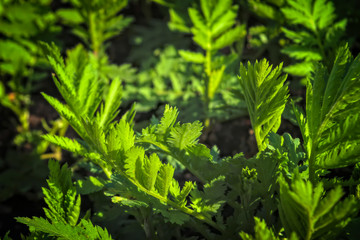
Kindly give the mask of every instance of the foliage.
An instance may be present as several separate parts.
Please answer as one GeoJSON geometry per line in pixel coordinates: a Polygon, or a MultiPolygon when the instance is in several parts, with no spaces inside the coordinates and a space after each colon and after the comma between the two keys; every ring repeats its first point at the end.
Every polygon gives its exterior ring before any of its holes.
{"type": "MultiPolygon", "coordinates": [[[[47,95],[43,94],[49,102],[70,124],[84,141],[83,145],[78,141],[66,138],[49,135],[44,136],[47,140],[66,149],[91,159],[94,163],[99,165],[110,180],[117,174],[126,180],[126,185],[120,188],[121,192],[133,195],[127,188],[138,188],[138,195],[140,203],[146,200],[152,199],[153,204],[160,206],[165,203],[170,207],[177,209],[213,225],[212,220],[201,212],[199,213],[183,205],[184,200],[191,191],[172,189],[179,185],[173,178],[174,168],[168,164],[162,164],[156,154],[146,156],[144,148],[135,145],[134,133],[130,125],[132,121],[124,118],[117,122],[112,122],[118,112],[116,111],[120,104],[121,88],[120,82],[116,80],[112,82],[101,108],[95,113],[96,108],[100,105],[101,99],[98,85],[90,78],[82,78],[78,83],[69,73],[66,69],[71,69],[72,61],[65,65],[56,47],[44,46],[48,51],[48,58],[58,77],[53,79],[66,102],[68,107],[61,103],[56,99],[47,95]],[[84,97],[81,93],[75,94],[79,90],[89,93],[94,92],[99,96],[92,94],[92,98],[84,97]],[[76,89],[77,84],[85,87],[76,89]],[[170,191],[172,197],[168,196],[170,191]]],[[[164,117],[157,131],[162,139],[166,138],[169,145],[183,155],[185,150],[200,151],[199,146],[194,150],[201,128],[200,123],[190,125],[186,124],[174,126],[176,112],[169,110],[164,113],[164,117]]],[[[181,214],[167,213],[169,209],[162,207],[161,214],[170,217],[170,222],[178,222],[181,214]]],[[[191,184],[186,188],[191,189],[191,184]]]]}
{"type": "Polygon", "coordinates": [[[288,235],[294,231],[301,239],[321,239],[319,238],[335,239],[338,234],[350,220],[352,216],[358,212],[358,202],[353,196],[340,201],[344,194],[340,186],[338,186],[329,192],[323,197],[324,189],[321,183],[314,187],[312,186],[311,182],[307,182],[299,178],[297,174],[293,179],[290,186],[288,184],[283,178],[280,178],[280,201],[279,205],[280,215],[284,228],[288,235]]]}
{"type": "MultiPolygon", "coordinates": [[[[49,189],[43,188],[44,199],[48,207],[49,208],[43,208],[47,219],[36,217],[31,218],[20,217],[16,218],[18,222],[28,225],[33,237],[40,232],[45,233],[50,237],[52,236],[61,239],[105,239],[112,240],[106,229],[93,225],[90,221],[84,218],[79,221],[81,199],[79,194],[77,194],[76,189],[72,182],[71,175],[71,171],[65,163],[61,168],[59,162],[50,159],[49,163],[50,175],[47,181],[49,189]]],[[[29,237],[28,239],[33,239],[29,237]]]]}
{"type": "Polygon", "coordinates": [[[117,13],[127,6],[127,0],[108,0],[102,1],[98,0],[89,2],[84,0],[70,0],[70,2],[74,8],[66,9],[59,9],[56,14],[67,24],[73,27],[73,33],[80,38],[91,48],[95,55],[102,54],[104,50],[104,42],[109,39],[117,35],[132,22],[132,18],[124,16],[117,13]]]}
{"type": "MultiPolygon", "coordinates": [[[[1,202],[6,200],[17,194],[27,195],[30,190],[38,189],[44,181],[46,172],[46,165],[40,160],[52,157],[61,159],[61,149],[50,145],[51,153],[46,153],[49,147],[49,143],[41,138],[42,131],[35,129],[31,121],[32,96],[38,89],[44,85],[42,81],[47,75],[48,65],[37,42],[39,40],[48,41],[55,40],[61,28],[57,23],[56,15],[50,10],[52,1],[47,0],[41,1],[0,1],[0,31],[1,35],[0,44],[0,105],[12,111],[14,115],[2,117],[7,130],[16,131],[16,136],[6,140],[4,146],[9,146],[10,150],[1,156],[1,202]],[[24,176],[32,176],[30,181],[24,176]],[[23,149],[30,149],[26,153],[23,149]]],[[[67,128],[67,124],[59,119],[48,124],[42,120],[42,126],[51,133],[63,135],[67,128]]]]}
{"type": "Polygon", "coordinates": [[[325,66],[319,65],[307,83],[306,104],[306,116],[298,110],[295,111],[304,141],[304,146],[308,154],[310,173],[310,178],[312,182],[316,181],[321,174],[319,170],[336,168],[348,166],[359,161],[359,150],[357,146],[359,142],[359,133],[356,127],[359,121],[359,101],[358,97],[360,85],[359,76],[359,56],[353,59],[347,45],[340,47],[333,66],[329,73],[325,66]]]}
{"type": "MultiPolygon", "coordinates": [[[[186,26],[186,21],[176,21],[176,29],[185,32],[189,29],[193,36],[193,41],[205,51],[205,53],[186,50],[180,50],[179,53],[186,61],[197,64],[203,64],[206,76],[204,80],[202,94],[205,117],[206,115],[205,125],[209,127],[209,121],[210,111],[209,106],[219,88],[223,78],[226,66],[231,64],[237,57],[236,50],[228,56],[222,56],[219,51],[227,47],[231,47],[234,43],[243,41],[246,34],[245,25],[236,24],[238,5],[233,5],[231,0],[227,1],[209,1],[201,0],[199,5],[188,8],[188,14],[191,20],[193,27],[186,26]]],[[[174,9],[172,12],[174,17],[174,9]]]]}
{"type": "Polygon", "coordinates": [[[14,92],[15,89],[22,93],[29,92],[29,84],[24,84],[20,82],[22,76],[27,76],[35,80],[35,79],[43,76],[34,74],[32,67],[33,67],[43,60],[40,49],[37,47],[36,40],[43,39],[41,40],[54,39],[54,34],[58,33],[60,29],[59,27],[55,25],[56,19],[54,13],[49,10],[51,1],[47,0],[48,1],[39,1],[36,3],[25,2],[27,3],[19,3],[15,1],[2,1],[0,4],[0,31],[2,35],[7,37],[7,39],[1,39],[0,43],[0,47],[2,50],[0,54],[1,64],[0,62],[1,75],[7,74],[12,75],[14,79],[10,86],[14,92]]]}
{"type": "Polygon", "coordinates": [[[265,149],[267,145],[266,140],[270,131],[276,132],[280,126],[281,120],[281,115],[284,110],[287,98],[287,87],[284,83],[287,76],[280,76],[282,67],[281,65],[272,70],[272,67],[265,59],[259,62],[256,61],[253,66],[248,62],[247,70],[241,63],[240,68],[240,84],[243,89],[247,106],[257,142],[259,151],[261,151],[265,149]]]}
{"type": "Polygon", "coordinates": [[[344,33],[346,25],[346,19],[336,21],[335,9],[332,1],[320,0],[287,0],[288,6],[281,8],[287,22],[294,26],[293,28],[283,27],[283,31],[286,37],[290,39],[293,43],[283,48],[282,52],[297,60],[298,63],[289,66],[284,69],[287,72],[299,76],[308,76],[312,70],[312,63],[322,60],[326,66],[330,67],[332,63],[337,48],[344,33]]]}
{"type": "MultiPolygon", "coordinates": [[[[343,45],[334,53],[346,24],[336,23],[332,4],[324,0],[256,0],[240,1],[241,10],[230,0],[191,1],[169,0],[154,0],[167,8],[159,8],[149,2],[135,1],[128,6],[136,18],[139,13],[146,13],[146,22],[136,21],[137,26],[126,32],[124,39],[129,36],[138,48],[128,52],[130,64],[116,65],[114,58],[116,44],[109,40],[118,35],[132,21],[120,13],[127,5],[127,1],[118,0],[94,1],[72,0],[52,4],[65,27],[81,38],[85,44],[61,52],[55,44],[39,43],[36,47],[41,49],[53,70],[53,80],[60,94],[57,95],[47,88],[42,95],[61,117],[51,128],[43,125],[48,130],[34,152],[22,159],[7,153],[0,163],[1,168],[14,167],[1,173],[1,195],[3,199],[11,197],[14,191],[25,192],[32,189],[28,184],[40,187],[42,168],[34,158],[50,144],[72,153],[71,168],[53,160],[48,161],[50,174],[43,192],[45,204],[44,217],[17,217],[17,221],[29,226],[30,234],[25,239],[250,239],[357,239],[358,234],[360,190],[359,133],[359,57],[353,58],[347,45],[343,45]],[[226,157],[216,146],[208,147],[219,123],[208,129],[210,119],[227,119],[238,116],[246,104],[253,130],[249,131],[250,138],[255,137],[259,152],[248,157],[241,153],[226,157]],[[311,63],[311,74],[307,74],[305,109],[301,110],[296,94],[301,94],[301,89],[290,89],[282,70],[280,46],[304,62],[311,63]],[[281,28],[289,39],[308,36],[311,41],[302,39],[299,45],[319,53],[321,57],[314,59],[291,48],[279,33],[281,28]],[[170,14],[169,29],[192,35],[194,44],[182,35],[164,29],[164,10],[170,14]],[[238,62],[245,56],[254,59],[265,56],[274,63],[275,68],[265,59],[245,64],[238,62]],[[75,131],[65,136],[61,123],[69,124],[75,131]],[[81,200],[91,204],[91,211],[81,212],[81,200]],[[289,122],[282,124],[282,117],[293,119],[294,127],[289,122]],[[293,109],[288,108],[289,91],[294,97],[291,101],[293,109]],[[17,179],[26,180],[30,175],[32,180],[22,185],[17,179]],[[158,21],[152,21],[152,14],[156,14],[158,21]],[[325,45],[328,38],[335,44],[325,45]],[[246,39],[245,24],[249,29],[246,39]],[[235,72],[240,66],[238,79],[235,72]],[[298,126],[300,132],[292,131],[298,126]]],[[[49,6],[50,0],[13,2],[8,0],[3,4],[35,6],[49,6]]],[[[1,103],[9,107],[12,103],[12,94],[7,94],[8,86],[0,84],[1,103]]],[[[45,153],[42,158],[62,156],[45,153]]],[[[28,139],[36,139],[36,135],[27,135],[28,139]]]]}
{"type": "Polygon", "coordinates": [[[36,41],[40,39],[47,40],[55,39],[56,34],[60,31],[60,27],[56,25],[56,18],[53,12],[50,11],[50,6],[51,1],[42,1],[35,3],[25,2],[27,3],[21,3],[14,1],[0,1],[0,34],[6,38],[0,40],[0,75],[1,79],[0,86],[0,104],[10,109],[15,113],[19,120],[18,132],[23,133],[29,131],[29,117],[30,93],[39,87],[39,81],[47,75],[42,72],[34,70],[44,64],[44,59],[38,46],[36,41]]]}

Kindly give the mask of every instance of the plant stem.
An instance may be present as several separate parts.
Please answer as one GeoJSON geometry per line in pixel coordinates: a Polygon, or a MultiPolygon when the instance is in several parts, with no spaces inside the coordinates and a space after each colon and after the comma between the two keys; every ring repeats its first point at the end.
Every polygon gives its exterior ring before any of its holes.
{"type": "Polygon", "coordinates": [[[310,181],[313,185],[314,187],[315,183],[315,173],[314,162],[313,155],[311,155],[309,159],[309,179],[310,181]]]}
{"type": "Polygon", "coordinates": [[[205,128],[211,127],[210,126],[209,109],[209,105],[211,100],[209,95],[209,91],[210,83],[212,72],[212,39],[211,32],[209,29],[207,32],[207,42],[208,44],[206,52],[205,73],[206,71],[207,79],[205,85],[205,94],[204,92],[205,100],[205,104],[204,108],[205,116],[205,120],[204,122],[205,128]]]}
{"type": "Polygon", "coordinates": [[[96,22],[95,17],[96,17],[94,13],[93,12],[89,12],[88,15],[88,23],[91,45],[92,50],[95,57],[98,57],[99,52],[99,48],[100,44],[98,41],[97,34],[96,22]]]}

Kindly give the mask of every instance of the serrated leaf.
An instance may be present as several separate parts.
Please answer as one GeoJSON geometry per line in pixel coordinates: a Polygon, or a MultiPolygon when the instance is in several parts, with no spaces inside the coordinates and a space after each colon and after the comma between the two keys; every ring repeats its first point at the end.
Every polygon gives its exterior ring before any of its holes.
{"type": "Polygon", "coordinates": [[[358,115],[360,108],[358,96],[360,93],[360,83],[359,79],[360,73],[360,56],[353,60],[347,46],[343,46],[339,50],[332,70],[329,74],[324,66],[318,65],[307,85],[306,110],[306,122],[305,129],[308,129],[308,133],[304,137],[307,141],[307,150],[309,155],[311,167],[322,168],[327,168],[342,167],[359,161],[360,153],[356,147],[360,140],[358,136],[357,126],[360,120],[358,115]]]}
{"type": "Polygon", "coordinates": [[[167,198],[170,186],[171,186],[173,176],[174,172],[174,168],[169,164],[165,164],[167,165],[162,165],[159,171],[159,173],[156,179],[155,188],[158,193],[162,196],[166,198],[167,198]]]}
{"type": "Polygon", "coordinates": [[[122,90],[121,81],[118,79],[114,79],[111,84],[109,88],[108,92],[105,98],[104,106],[102,106],[99,116],[100,121],[99,123],[99,127],[104,128],[106,128],[109,123],[115,118],[118,113],[118,109],[120,106],[121,102],[122,90]]]}
{"type": "Polygon", "coordinates": [[[84,154],[85,151],[86,153],[86,149],[74,139],[69,139],[71,138],[64,137],[48,134],[41,136],[47,141],[48,141],[53,144],[61,147],[61,148],[74,153],[80,154],[84,154]]]}
{"type": "Polygon", "coordinates": [[[214,179],[210,182],[204,185],[204,191],[199,191],[198,189],[194,189],[191,193],[191,205],[196,212],[201,212],[209,217],[215,214],[219,209],[225,201],[225,195],[226,187],[223,175],[214,179]]]}
{"type": "Polygon", "coordinates": [[[134,146],[135,141],[135,137],[134,132],[129,123],[127,122],[123,119],[122,119],[117,123],[113,124],[109,129],[109,132],[106,138],[107,145],[107,149],[110,158],[115,160],[122,161],[125,153],[131,148],[134,146]]]}
{"type": "Polygon", "coordinates": [[[280,181],[280,202],[279,206],[280,212],[280,217],[285,229],[285,232],[290,235],[293,231],[302,238],[308,237],[309,238],[327,237],[336,238],[337,234],[339,234],[350,220],[351,216],[357,212],[359,208],[357,205],[356,201],[352,196],[341,202],[340,201],[343,194],[339,186],[333,190],[332,190],[323,197],[323,192],[324,190],[321,183],[314,188],[310,182],[306,182],[297,174],[289,187],[287,182],[281,176],[280,181]]]}
{"type": "Polygon", "coordinates": [[[165,108],[163,116],[160,121],[160,123],[158,126],[157,124],[156,133],[166,136],[167,136],[168,133],[169,135],[170,129],[175,123],[178,115],[178,111],[176,107],[171,107],[168,105],[166,105],[165,108]]]}
{"type": "Polygon", "coordinates": [[[185,149],[192,146],[197,143],[198,138],[200,137],[203,126],[202,125],[199,121],[197,121],[193,123],[178,124],[172,128],[171,127],[169,142],[173,146],[181,150],[185,149]]]}
{"type": "Polygon", "coordinates": [[[281,52],[286,54],[293,58],[298,60],[313,61],[318,61],[322,59],[322,57],[318,49],[300,46],[295,45],[291,45],[282,49],[281,52]]]}
{"type": "Polygon", "coordinates": [[[134,147],[132,148],[126,152],[126,157],[124,167],[120,166],[118,167],[123,168],[124,168],[125,172],[129,178],[134,179],[136,179],[136,164],[138,161],[143,162],[143,160],[145,155],[145,151],[143,148],[139,147],[134,147]]]}
{"type": "Polygon", "coordinates": [[[136,169],[137,173],[136,174],[138,179],[142,186],[144,186],[147,190],[152,191],[154,190],[156,179],[160,168],[161,168],[162,164],[158,156],[154,153],[155,154],[150,155],[150,157],[145,156],[144,160],[141,164],[139,157],[137,164],[141,165],[136,169]]]}
{"type": "Polygon", "coordinates": [[[287,76],[280,76],[282,67],[282,64],[273,69],[265,59],[257,63],[257,60],[253,66],[249,61],[247,68],[241,64],[240,67],[240,78],[239,76],[241,86],[244,91],[245,98],[251,121],[255,134],[259,150],[261,151],[265,149],[267,144],[267,136],[270,131],[276,132],[280,125],[281,119],[281,115],[284,110],[288,95],[288,91],[287,87],[284,83],[287,76]]]}

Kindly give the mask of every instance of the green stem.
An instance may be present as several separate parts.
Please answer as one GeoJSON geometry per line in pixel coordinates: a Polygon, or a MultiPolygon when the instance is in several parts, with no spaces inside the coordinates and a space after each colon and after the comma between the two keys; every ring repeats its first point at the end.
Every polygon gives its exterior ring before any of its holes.
{"type": "Polygon", "coordinates": [[[315,174],[314,159],[312,154],[309,159],[309,178],[310,182],[314,185],[312,186],[315,186],[315,174]]]}
{"type": "Polygon", "coordinates": [[[88,24],[91,44],[92,50],[95,56],[98,57],[100,44],[97,37],[98,37],[96,23],[96,16],[93,12],[89,12],[88,15],[88,24]]]}
{"type": "Polygon", "coordinates": [[[209,105],[211,100],[209,94],[210,81],[212,73],[212,37],[211,32],[209,29],[207,32],[207,46],[205,60],[206,58],[205,66],[205,70],[207,77],[207,79],[205,85],[205,95],[204,93],[205,99],[205,104],[204,108],[205,116],[205,120],[204,124],[206,128],[210,127],[209,109],[209,105]]]}
{"type": "Polygon", "coordinates": [[[321,40],[320,33],[314,21],[313,22],[314,28],[315,28],[314,32],[316,37],[317,43],[320,50],[320,54],[322,55],[322,60],[326,60],[327,59],[326,56],[324,47],[321,40]]]}

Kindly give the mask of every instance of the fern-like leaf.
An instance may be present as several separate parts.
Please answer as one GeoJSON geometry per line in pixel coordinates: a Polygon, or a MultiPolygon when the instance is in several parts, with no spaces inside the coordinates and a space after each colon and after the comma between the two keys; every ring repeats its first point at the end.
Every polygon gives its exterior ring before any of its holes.
{"type": "Polygon", "coordinates": [[[271,131],[276,132],[280,126],[281,120],[281,115],[284,110],[288,95],[288,88],[284,83],[287,76],[280,76],[282,67],[281,65],[273,69],[265,59],[259,62],[256,61],[254,65],[248,63],[247,67],[240,65],[240,76],[239,78],[242,89],[243,87],[246,102],[250,117],[251,122],[254,130],[259,150],[261,151],[265,149],[267,144],[267,136],[271,131]]]}
{"type": "Polygon", "coordinates": [[[17,221],[35,229],[38,231],[46,233],[50,236],[56,237],[60,239],[69,240],[77,239],[82,240],[90,239],[91,240],[95,240],[99,239],[106,240],[113,240],[109,234],[106,229],[102,229],[102,228],[98,226],[94,226],[91,222],[83,219],[79,225],[75,226],[67,225],[61,222],[52,223],[42,218],[33,217],[32,219],[28,218],[22,218],[18,217],[20,218],[16,218],[17,221]]]}
{"type": "Polygon", "coordinates": [[[104,106],[102,106],[98,116],[99,120],[99,126],[102,128],[106,129],[106,126],[115,118],[118,113],[118,108],[120,107],[121,101],[122,92],[121,81],[118,79],[114,79],[111,84],[108,90],[108,92],[105,99],[104,106]]]}
{"type": "Polygon", "coordinates": [[[292,40],[295,43],[283,48],[282,52],[299,61],[302,63],[303,71],[299,71],[295,66],[291,65],[285,68],[285,71],[298,76],[309,76],[309,75],[313,68],[311,63],[323,60],[328,66],[330,56],[332,55],[338,44],[341,37],[344,33],[346,24],[346,20],[336,21],[335,9],[331,1],[323,0],[287,0],[288,6],[281,9],[288,23],[292,25],[297,25],[303,27],[298,31],[293,31],[288,28],[283,28],[286,37],[292,40]]]}
{"type": "Polygon", "coordinates": [[[47,217],[49,219],[53,222],[61,222],[69,224],[72,226],[76,225],[79,217],[80,211],[80,195],[77,195],[76,190],[72,183],[71,178],[71,171],[68,169],[66,163],[61,169],[59,163],[51,159],[49,162],[50,175],[48,181],[49,189],[43,188],[43,192],[45,196],[44,200],[47,204],[49,208],[44,210],[47,217]]]}
{"type": "Polygon", "coordinates": [[[155,187],[158,193],[162,196],[166,198],[167,198],[169,190],[171,185],[174,172],[174,168],[169,164],[165,164],[167,165],[162,165],[159,171],[159,172],[158,176],[156,180],[155,187]]]}
{"type": "Polygon", "coordinates": [[[302,239],[315,239],[319,237],[335,238],[343,229],[350,220],[353,215],[356,214],[359,209],[357,202],[354,197],[349,197],[340,202],[343,195],[341,188],[339,186],[329,192],[324,197],[322,183],[315,187],[309,182],[304,181],[297,174],[293,179],[290,188],[284,178],[280,178],[280,203],[279,207],[280,211],[280,217],[286,232],[289,236],[293,231],[302,239]]]}
{"type": "Polygon", "coordinates": [[[55,135],[47,134],[42,136],[45,140],[51,143],[60,147],[65,150],[75,153],[80,154],[84,154],[86,151],[86,149],[79,143],[74,139],[75,140],[69,139],[71,138],[57,136],[55,135]]]}
{"type": "Polygon", "coordinates": [[[201,123],[197,121],[193,123],[187,123],[180,125],[179,123],[171,129],[170,134],[169,143],[173,146],[181,150],[185,149],[192,146],[197,143],[197,141],[201,134],[202,128],[203,128],[201,123]]]}
{"type": "MultiPolygon", "coordinates": [[[[313,174],[318,169],[327,169],[331,168],[344,167],[357,162],[360,160],[360,153],[357,146],[360,142],[358,125],[359,121],[360,102],[358,96],[360,93],[360,55],[355,59],[353,59],[347,46],[343,46],[339,50],[332,69],[329,74],[325,66],[318,65],[312,77],[308,82],[306,98],[306,121],[303,114],[295,110],[300,127],[301,127],[305,145],[309,159],[310,173],[313,174]]],[[[316,176],[314,175],[310,177],[313,181],[316,176]]]]}

